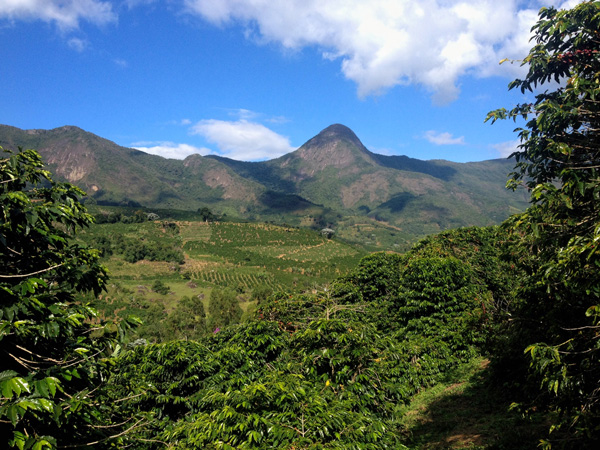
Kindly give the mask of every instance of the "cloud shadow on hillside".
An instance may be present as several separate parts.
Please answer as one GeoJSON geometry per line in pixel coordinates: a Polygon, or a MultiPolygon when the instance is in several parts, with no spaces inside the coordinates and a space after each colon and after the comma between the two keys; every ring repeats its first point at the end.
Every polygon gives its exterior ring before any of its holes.
{"type": "Polygon", "coordinates": [[[457,170],[451,167],[444,165],[440,165],[433,161],[425,161],[412,158],[405,156],[390,156],[371,153],[371,156],[382,166],[393,169],[426,174],[445,181],[449,181],[457,172],[457,170]]]}
{"type": "Polygon", "coordinates": [[[378,209],[389,209],[392,213],[396,213],[402,211],[410,202],[416,198],[416,196],[408,192],[403,192],[398,194],[387,201],[379,205],[378,209]]]}
{"type": "Polygon", "coordinates": [[[286,212],[296,211],[315,206],[315,205],[300,196],[293,194],[287,194],[270,190],[262,194],[259,199],[260,203],[271,209],[286,212]]]}

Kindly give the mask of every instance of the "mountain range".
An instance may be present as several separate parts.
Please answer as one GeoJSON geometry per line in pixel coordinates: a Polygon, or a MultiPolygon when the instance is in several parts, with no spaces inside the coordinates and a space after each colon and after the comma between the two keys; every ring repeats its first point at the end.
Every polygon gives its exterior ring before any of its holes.
{"type": "Polygon", "coordinates": [[[528,196],[525,191],[512,192],[505,189],[505,182],[515,162],[503,159],[466,163],[457,163],[441,160],[424,161],[404,156],[389,156],[373,153],[366,148],[352,130],[339,123],[326,128],[295,151],[276,159],[260,162],[244,162],[217,156],[192,155],[183,160],[168,159],[121,146],[74,126],[65,126],[50,130],[25,130],[0,124],[0,145],[6,149],[33,148],[40,152],[56,179],[73,183],[86,191],[91,202],[100,205],[119,205],[157,209],[197,210],[206,206],[218,214],[240,219],[284,222],[292,225],[334,228],[340,237],[376,248],[404,249],[418,238],[445,229],[463,226],[496,224],[527,207],[528,196]]]}

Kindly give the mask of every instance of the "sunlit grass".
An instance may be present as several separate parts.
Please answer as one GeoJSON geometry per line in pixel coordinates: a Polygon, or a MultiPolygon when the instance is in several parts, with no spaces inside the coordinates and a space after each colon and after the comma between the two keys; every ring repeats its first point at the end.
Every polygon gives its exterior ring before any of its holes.
{"type": "Polygon", "coordinates": [[[424,390],[412,397],[410,404],[399,407],[398,412],[399,419],[406,431],[406,445],[415,450],[467,449],[471,450],[496,449],[517,449],[522,450],[536,448],[537,444],[536,438],[547,426],[540,417],[525,419],[515,411],[510,410],[510,406],[500,388],[488,380],[488,361],[483,358],[476,358],[452,371],[442,382],[424,390]]]}

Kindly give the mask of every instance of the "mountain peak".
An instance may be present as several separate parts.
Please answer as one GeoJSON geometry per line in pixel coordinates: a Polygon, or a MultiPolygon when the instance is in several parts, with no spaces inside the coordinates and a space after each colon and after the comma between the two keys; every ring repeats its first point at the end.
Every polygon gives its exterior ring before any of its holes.
{"type": "Polygon", "coordinates": [[[310,177],[330,167],[338,169],[343,173],[354,173],[362,166],[375,164],[371,157],[369,152],[350,128],[340,124],[333,124],[308,141],[296,151],[280,158],[283,167],[295,167],[302,177],[310,177]]]}
{"type": "Polygon", "coordinates": [[[317,135],[308,141],[305,145],[322,145],[323,143],[343,140],[348,141],[360,148],[364,148],[363,144],[352,130],[346,126],[341,124],[333,124],[324,129],[317,135]]]}
{"type": "Polygon", "coordinates": [[[348,127],[342,124],[332,124],[320,132],[319,135],[323,135],[336,136],[345,137],[353,139],[358,139],[354,132],[348,127]]]}

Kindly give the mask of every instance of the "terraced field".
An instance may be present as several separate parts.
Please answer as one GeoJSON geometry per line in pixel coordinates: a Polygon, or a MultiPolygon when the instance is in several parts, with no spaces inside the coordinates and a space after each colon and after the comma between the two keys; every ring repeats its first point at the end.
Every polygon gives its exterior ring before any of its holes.
{"type": "Polygon", "coordinates": [[[219,285],[240,286],[250,289],[255,286],[263,284],[276,289],[309,286],[316,283],[323,283],[346,272],[364,255],[362,251],[345,243],[327,239],[314,231],[266,224],[240,223],[214,223],[201,226],[184,225],[182,233],[183,247],[186,257],[185,271],[192,279],[219,285]],[[219,259],[224,267],[208,268],[194,263],[200,261],[214,261],[219,259]],[[193,235],[195,230],[199,231],[197,235],[193,235]]]}
{"type": "Polygon", "coordinates": [[[97,224],[81,233],[80,237],[88,244],[101,250],[105,255],[103,260],[111,275],[111,283],[107,293],[98,300],[96,305],[103,314],[125,316],[131,314],[142,317],[145,323],[139,336],[162,340],[170,337],[162,334],[160,326],[176,308],[183,296],[201,299],[207,312],[211,293],[216,289],[231,289],[236,293],[240,306],[246,315],[251,314],[256,304],[253,294],[260,289],[298,291],[315,289],[348,272],[365,254],[364,250],[335,239],[329,239],[312,230],[258,223],[208,222],[169,219],[134,223],[97,224]],[[166,289],[156,289],[156,283],[162,284],[166,289]]]}

